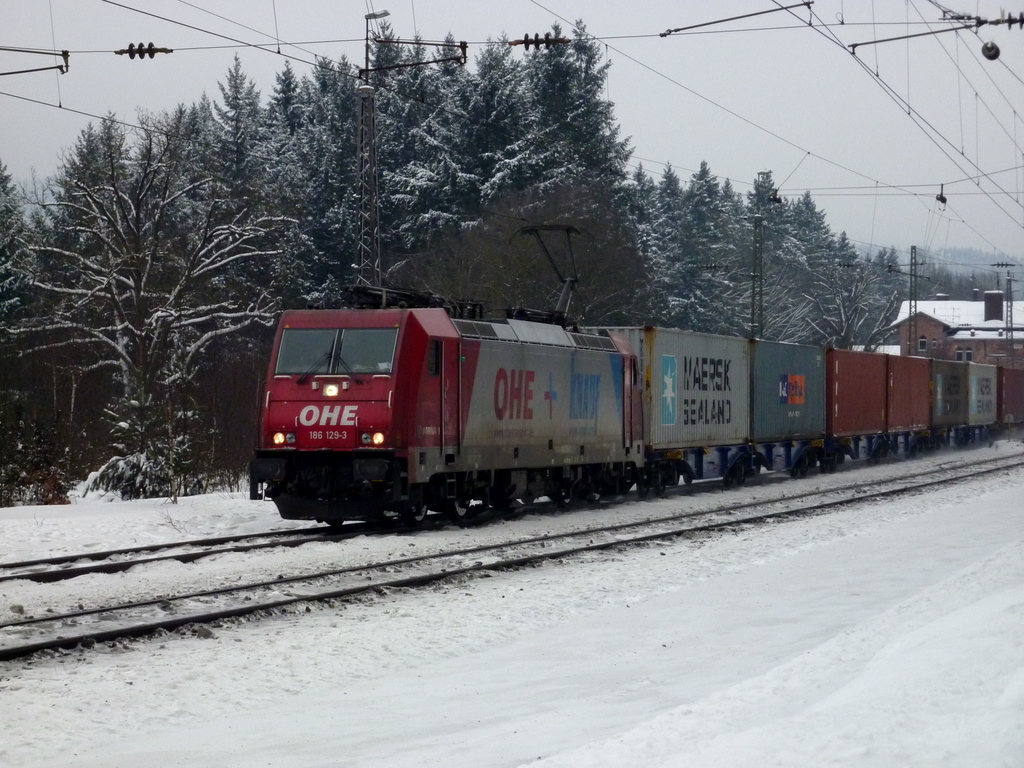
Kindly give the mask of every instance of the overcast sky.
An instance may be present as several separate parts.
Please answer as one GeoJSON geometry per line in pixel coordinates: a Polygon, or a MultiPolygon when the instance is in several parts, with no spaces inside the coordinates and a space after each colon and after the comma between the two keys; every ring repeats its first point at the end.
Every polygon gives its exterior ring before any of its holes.
{"type": "MultiPolygon", "coordinates": [[[[845,231],[857,244],[921,248],[970,247],[992,254],[992,261],[1024,259],[1024,115],[1024,29],[1003,25],[859,47],[853,56],[846,45],[946,28],[940,9],[929,0],[816,0],[811,8],[778,12],[661,37],[658,32],[791,5],[773,0],[503,0],[497,3],[480,0],[125,0],[119,5],[101,0],[3,0],[0,46],[71,50],[70,71],[60,77],[53,71],[0,77],[0,157],[17,181],[52,175],[63,152],[92,118],[111,112],[130,121],[139,109],[156,111],[195,101],[204,91],[214,97],[235,53],[266,98],[286,58],[276,53],[275,36],[298,73],[308,72],[314,54],[362,60],[366,10],[389,10],[396,35],[441,39],[447,33],[468,41],[471,60],[488,38],[516,38],[582,19],[613,61],[607,90],[624,135],[631,137],[636,163],[658,176],[669,162],[686,180],[704,159],[714,173],[745,193],[758,172],[771,169],[784,197],[810,190],[834,231],[845,231]],[[140,62],[110,53],[129,44],[150,41],[176,52],[140,62]],[[980,53],[983,42],[997,43],[1000,59],[988,62],[980,53]],[[248,43],[270,44],[269,50],[245,48],[217,34],[248,43]],[[935,199],[941,190],[949,202],[944,206],[935,199]]],[[[999,19],[1000,2],[942,0],[946,8],[992,20],[999,19]]],[[[52,65],[49,57],[0,51],[0,72],[52,65]]]]}

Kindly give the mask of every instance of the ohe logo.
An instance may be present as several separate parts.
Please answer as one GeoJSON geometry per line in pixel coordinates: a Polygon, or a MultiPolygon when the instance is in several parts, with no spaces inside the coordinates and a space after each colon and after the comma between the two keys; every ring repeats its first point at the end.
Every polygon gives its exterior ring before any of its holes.
{"type": "Polygon", "coordinates": [[[316,425],[323,426],[357,426],[357,405],[329,405],[322,408],[314,405],[307,405],[300,411],[299,422],[305,426],[312,426],[316,425]]]}

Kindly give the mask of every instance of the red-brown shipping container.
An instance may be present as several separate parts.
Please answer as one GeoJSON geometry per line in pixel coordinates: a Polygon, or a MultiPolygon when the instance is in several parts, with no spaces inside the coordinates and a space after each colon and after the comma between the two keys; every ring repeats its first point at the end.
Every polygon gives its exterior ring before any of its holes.
{"type": "Polygon", "coordinates": [[[1024,423],[1024,369],[1010,369],[999,367],[998,375],[997,422],[1004,424],[1015,424],[1024,423]]]}
{"type": "Polygon", "coordinates": [[[930,426],[932,401],[931,390],[931,361],[927,358],[888,355],[887,359],[888,365],[887,431],[891,433],[926,429],[930,426]]]}
{"type": "Polygon", "coordinates": [[[886,431],[887,356],[882,354],[835,349],[827,349],[826,354],[826,433],[835,437],[880,434],[886,431]]]}

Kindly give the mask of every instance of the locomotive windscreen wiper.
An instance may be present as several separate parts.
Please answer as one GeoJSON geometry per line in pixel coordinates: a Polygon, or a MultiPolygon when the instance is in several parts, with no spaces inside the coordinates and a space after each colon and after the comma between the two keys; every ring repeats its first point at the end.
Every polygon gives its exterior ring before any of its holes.
{"type": "Polygon", "coordinates": [[[332,347],[319,357],[307,371],[300,376],[296,383],[300,385],[304,383],[309,377],[311,375],[324,365],[329,362],[333,351],[333,344],[332,347]]]}
{"type": "Polygon", "coordinates": [[[343,356],[340,353],[337,359],[338,365],[343,368],[349,374],[354,378],[358,378],[357,374],[352,368],[345,360],[343,356]]]}

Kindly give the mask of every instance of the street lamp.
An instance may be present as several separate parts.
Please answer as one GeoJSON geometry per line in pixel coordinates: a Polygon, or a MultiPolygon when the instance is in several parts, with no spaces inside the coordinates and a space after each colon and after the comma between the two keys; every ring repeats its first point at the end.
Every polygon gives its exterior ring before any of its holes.
{"type": "Polygon", "coordinates": [[[370,21],[387,17],[391,14],[386,9],[374,12],[368,13],[364,16],[366,24],[365,35],[365,65],[360,74],[361,79],[368,79],[370,54],[370,41],[369,37],[370,27],[370,21]]]}

